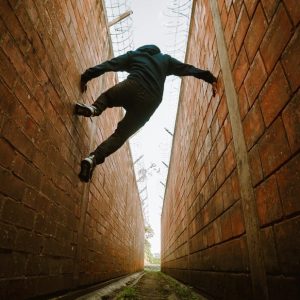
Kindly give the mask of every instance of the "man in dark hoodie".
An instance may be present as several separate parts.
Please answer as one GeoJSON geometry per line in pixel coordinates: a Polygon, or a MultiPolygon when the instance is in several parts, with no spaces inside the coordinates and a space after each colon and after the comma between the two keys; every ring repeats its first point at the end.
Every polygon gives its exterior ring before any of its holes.
{"type": "Polygon", "coordinates": [[[117,84],[100,95],[92,105],[88,105],[77,103],[75,106],[75,114],[87,117],[99,116],[107,107],[123,107],[126,111],[124,118],[119,122],[116,130],[109,138],[102,143],[86,158],[81,163],[81,169],[79,177],[82,181],[87,182],[91,179],[93,171],[96,165],[104,162],[105,158],[121,147],[127,139],[143,126],[149,119],[159,105],[162,99],[165,79],[168,75],[187,76],[192,76],[205,81],[212,85],[213,97],[216,92],[216,85],[217,79],[212,75],[210,71],[199,69],[191,65],[182,63],[169,55],[162,54],[157,46],[153,45],[146,45],[139,48],[135,51],[130,51],[123,55],[114,58],[101,64],[86,70],[81,76],[81,91],[85,92],[87,88],[87,82],[109,71],[125,71],[129,73],[127,79],[117,84]]]}

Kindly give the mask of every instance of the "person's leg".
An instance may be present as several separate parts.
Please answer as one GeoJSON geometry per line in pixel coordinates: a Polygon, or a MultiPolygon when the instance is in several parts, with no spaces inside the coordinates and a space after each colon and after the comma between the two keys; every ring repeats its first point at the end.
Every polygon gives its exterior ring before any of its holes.
{"type": "Polygon", "coordinates": [[[87,182],[91,179],[92,173],[96,165],[103,163],[106,157],[107,157],[116,151],[125,143],[128,138],[132,135],[145,124],[148,119],[147,117],[143,118],[136,115],[136,113],[128,111],[122,120],[118,124],[117,128],[113,134],[106,140],[99,145],[86,159],[82,161],[81,166],[81,171],[79,175],[81,180],[87,182]]]}
{"type": "Polygon", "coordinates": [[[97,164],[103,163],[105,158],[112,154],[117,150],[125,143],[128,138],[144,125],[145,121],[138,119],[136,115],[129,112],[127,112],[125,116],[118,124],[117,128],[113,134],[106,140],[97,147],[97,148],[91,153],[95,155],[97,164]]]}
{"type": "Polygon", "coordinates": [[[91,105],[87,105],[82,103],[75,103],[74,114],[87,117],[91,117],[98,116],[108,107],[124,107],[125,109],[130,108],[130,102],[135,96],[137,88],[136,89],[137,83],[131,80],[125,80],[121,82],[110,88],[99,96],[95,102],[91,105]]]}

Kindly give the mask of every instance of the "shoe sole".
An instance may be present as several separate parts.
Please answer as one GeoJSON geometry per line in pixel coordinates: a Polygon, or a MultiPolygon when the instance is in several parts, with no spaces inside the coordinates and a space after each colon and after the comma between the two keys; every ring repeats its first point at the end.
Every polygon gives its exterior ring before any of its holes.
{"type": "Polygon", "coordinates": [[[78,104],[75,104],[74,110],[74,114],[77,115],[81,116],[90,117],[92,116],[92,112],[86,107],[82,105],[77,103],[78,104]]]}
{"type": "Polygon", "coordinates": [[[89,181],[91,178],[92,173],[91,170],[92,169],[90,163],[87,161],[83,160],[81,163],[81,170],[79,174],[79,177],[81,181],[85,182],[89,182],[89,181]]]}

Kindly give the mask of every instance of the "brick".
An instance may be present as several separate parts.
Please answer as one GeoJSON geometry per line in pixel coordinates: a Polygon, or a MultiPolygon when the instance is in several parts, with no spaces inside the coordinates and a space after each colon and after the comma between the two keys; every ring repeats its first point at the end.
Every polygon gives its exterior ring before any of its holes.
{"type": "Polygon", "coordinates": [[[300,211],[299,195],[300,191],[300,187],[299,183],[300,177],[300,158],[299,154],[291,160],[280,169],[276,174],[278,185],[280,195],[283,206],[283,208],[285,215],[289,215],[300,211]]]}
{"type": "Polygon", "coordinates": [[[233,237],[236,236],[243,234],[245,231],[244,219],[243,212],[241,206],[240,201],[239,201],[234,204],[234,206],[230,209],[231,219],[232,235],[233,237]]]}
{"type": "MultiPolygon", "coordinates": [[[[220,127],[217,116],[216,114],[212,122],[211,127],[211,135],[209,134],[207,135],[205,140],[205,144],[209,143],[214,142],[216,137],[217,137],[220,127]]],[[[204,147],[211,148],[211,145],[206,146],[204,147]]]]}
{"type": "Polygon", "coordinates": [[[225,137],[224,130],[221,129],[216,140],[217,149],[217,153],[218,159],[222,155],[226,148],[226,142],[225,137]]]}
{"type": "Polygon", "coordinates": [[[49,260],[47,257],[43,256],[29,256],[28,261],[26,268],[25,275],[45,275],[49,274],[49,260]]]}
{"type": "Polygon", "coordinates": [[[0,75],[4,82],[6,83],[9,88],[11,88],[14,86],[17,79],[17,73],[10,62],[8,58],[0,48],[0,71],[1,75],[0,75]]]}
{"type": "Polygon", "coordinates": [[[0,277],[16,277],[20,274],[24,274],[25,270],[26,262],[26,257],[24,254],[14,253],[0,253],[0,263],[1,261],[0,277]]]}
{"type": "Polygon", "coordinates": [[[267,128],[275,118],[280,112],[289,99],[290,97],[290,89],[284,73],[280,63],[278,63],[268,79],[260,95],[260,104],[264,120],[267,128]]]}
{"type": "Polygon", "coordinates": [[[284,128],[283,127],[282,121],[279,117],[269,128],[265,133],[259,142],[259,151],[260,159],[262,163],[263,171],[264,175],[267,176],[277,168],[285,161],[290,157],[290,148],[289,148],[284,128]]]}
{"type": "Polygon", "coordinates": [[[226,98],[225,94],[224,94],[221,99],[217,112],[218,117],[220,126],[222,125],[228,113],[227,102],[226,103],[226,98]]]}
{"type": "Polygon", "coordinates": [[[275,236],[277,247],[277,252],[282,270],[284,274],[291,273],[295,274],[299,273],[300,267],[300,263],[299,259],[300,253],[300,238],[299,234],[300,226],[300,216],[293,218],[275,225],[274,228],[275,236]],[[292,239],[289,237],[293,237],[292,239]]]}
{"type": "Polygon", "coordinates": [[[271,21],[273,16],[280,1],[278,0],[262,0],[262,5],[266,16],[269,22],[271,21]]]}
{"type": "Polygon", "coordinates": [[[223,183],[225,179],[225,169],[224,160],[222,156],[216,166],[216,172],[217,182],[218,186],[221,186],[222,182],[223,183]]]}
{"type": "Polygon", "coordinates": [[[5,281],[5,286],[4,284],[0,287],[1,293],[6,299],[14,299],[27,298],[33,295],[36,290],[36,283],[33,283],[37,280],[31,279],[15,278],[11,279],[11,278],[5,281]]]}
{"type": "Polygon", "coordinates": [[[299,56],[300,46],[300,29],[298,28],[287,46],[282,56],[282,61],[284,70],[287,75],[287,78],[290,84],[291,88],[293,92],[296,91],[300,84],[300,80],[298,74],[298,73],[300,66],[300,60],[299,56]]]}
{"type": "Polygon", "coordinates": [[[226,11],[229,12],[231,7],[232,7],[232,0],[225,0],[225,3],[226,11]]]}
{"type": "Polygon", "coordinates": [[[9,3],[12,8],[13,9],[15,10],[15,8],[16,10],[19,4],[18,2],[20,1],[14,0],[8,0],[9,3]]]}
{"type": "Polygon", "coordinates": [[[226,9],[223,9],[221,12],[221,18],[222,28],[225,29],[228,17],[228,13],[227,13],[226,9]]]}
{"type": "MultiPolygon", "coordinates": [[[[15,92],[14,90],[15,95],[23,105],[29,114],[30,114],[37,124],[41,124],[44,120],[44,116],[41,109],[39,105],[39,100],[37,103],[27,88],[19,81],[15,84],[15,92]]],[[[27,115],[27,123],[31,120],[27,115]]],[[[35,124],[32,121],[33,125],[35,124]]]]}
{"type": "Polygon", "coordinates": [[[13,120],[10,120],[4,124],[4,127],[2,131],[3,135],[11,144],[28,158],[31,159],[33,156],[34,151],[34,147],[31,140],[20,130],[13,120]]]}
{"type": "Polygon", "coordinates": [[[231,188],[232,192],[233,200],[237,200],[240,199],[241,195],[240,197],[240,189],[239,180],[237,174],[237,170],[235,170],[232,174],[230,178],[231,180],[231,188]]]}
{"type": "Polygon", "coordinates": [[[282,208],[275,176],[271,176],[257,187],[255,191],[256,197],[256,201],[259,219],[261,225],[269,224],[278,220],[282,217],[283,213],[282,212],[282,208]]]}
{"type": "Polygon", "coordinates": [[[37,205],[36,203],[37,203],[38,192],[33,189],[29,187],[27,187],[24,192],[23,195],[22,199],[22,203],[23,203],[27,206],[33,209],[36,209],[37,205]]]}
{"type": "Polygon", "coordinates": [[[225,40],[227,45],[229,45],[230,39],[231,41],[232,36],[236,23],[236,19],[235,12],[233,6],[231,6],[230,11],[229,11],[226,25],[224,33],[225,40]]]}
{"type": "Polygon", "coordinates": [[[40,21],[39,15],[35,5],[33,1],[34,0],[29,0],[27,1],[26,10],[31,21],[35,29],[37,28],[37,25],[40,21]]]}
{"type": "Polygon", "coordinates": [[[282,4],[280,4],[275,14],[273,19],[268,28],[260,47],[260,51],[267,71],[269,73],[271,72],[282,52],[289,40],[291,36],[292,25],[288,16],[285,9],[282,4]]]}
{"type": "Polygon", "coordinates": [[[258,147],[256,144],[249,152],[248,158],[249,158],[250,173],[251,175],[252,185],[255,186],[263,179],[263,175],[262,166],[259,155],[258,147]]]}
{"type": "Polygon", "coordinates": [[[16,236],[16,229],[12,226],[7,224],[1,223],[0,224],[0,248],[3,249],[11,249],[14,247],[16,236]]]}
{"type": "Polygon", "coordinates": [[[234,149],[233,142],[231,142],[228,146],[224,154],[224,158],[225,172],[225,176],[228,177],[235,167],[236,166],[236,162],[234,149]]]}
{"type": "Polygon", "coordinates": [[[248,29],[250,23],[247,12],[244,5],[243,5],[240,12],[238,16],[237,22],[233,35],[234,42],[236,51],[239,52],[241,48],[242,43],[244,42],[244,39],[248,29]]]}
{"type": "Polygon", "coordinates": [[[1,3],[0,12],[1,16],[3,19],[7,28],[10,33],[14,38],[14,39],[18,45],[23,54],[25,54],[29,48],[30,47],[30,43],[29,42],[26,38],[18,20],[15,15],[6,1],[2,1],[1,3]]]}
{"type": "Polygon", "coordinates": [[[274,231],[272,226],[271,226],[261,229],[260,233],[261,239],[261,243],[263,251],[264,261],[267,273],[276,273],[280,272],[280,269],[276,251],[276,246],[275,242],[274,231]]]}
{"type": "Polygon", "coordinates": [[[248,57],[249,62],[251,63],[256,54],[264,35],[267,29],[267,21],[264,15],[263,9],[262,8],[260,4],[259,4],[256,9],[255,13],[252,19],[246,36],[244,42],[245,47],[248,57]]]}
{"type": "Polygon", "coordinates": [[[13,172],[21,178],[27,183],[32,186],[36,188],[39,188],[41,181],[41,176],[42,176],[38,169],[35,168],[32,164],[25,160],[22,156],[18,155],[14,158],[13,165],[13,172]]]}
{"type": "Polygon", "coordinates": [[[245,79],[245,88],[247,96],[250,106],[252,106],[252,105],[256,99],[267,78],[267,75],[264,64],[261,57],[260,53],[258,52],[254,59],[245,79]]]}
{"type": "Polygon", "coordinates": [[[207,242],[208,246],[211,246],[215,244],[215,239],[214,228],[212,224],[210,224],[207,228],[208,232],[207,233],[207,242]]]}
{"type": "Polygon", "coordinates": [[[27,65],[21,52],[17,46],[11,35],[7,32],[6,33],[3,37],[1,45],[1,47],[4,52],[9,58],[18,74],[21,76],[24,81],[29,89],[33,89],[36,85],[36,81],[34,76],[31,71],[29,66],[27,65]]]}
{"type": "Polygon", "coordinates": [[[263,118],[261,112],[260,107],[258,102],[256,102],[246,116],[242,123],[243,124],[243,128],[246,145],[248,150],[252,148],[252,147],[258,140],[262,135],[264,132],[265,127],[264,126],[263,118]]]}
{"type": "Polygon", "coordinates": [[[238,15],[239,15],[241,8],[242,10],[243,0],[233,0],[233,2],[232,0],[234,8],[237,16],[238,15]]]}
{"type": "Polygon", "coordinates": [[[232,130],[231,123],[229,117],[228,115],[224,122],[224,131],[226,143],[228,145],[232,139],[232,130]]]}
{"type": "Polygon", "coordinates": [[[3,167],[8,168],[10,167],[15,155],[15,151],[14,150],[4,139],[0,139],[0,152],[1,154],[0,159],[0,163],[3,167]]]}
{"type": "Polygon", "coordinates": [[[234,43],[230,43],[230,45],[228,51],[229,62],[231,66],[231,68],[232,70],[235,63],[237,57],[237,53],[235,48],[234,43]]]}
{"type": "Polygon", "coordinates": [[[247,10],[249,17],[253,17],[252,16],[254,12],[258,1],[256,0],[245,0],[244,2],[247,9],[247,10]]]}
{"type": "Polygon", "coordinates": [[[0,81],[0,94],[1,98],[0,107],[0,111],[1,111],[9,115],[12,114],[15,109],[16,105],[16,102],[12,93],[2,81],[0,81]]]}
{"type": "Polygon", "coordinates": [[[297,0],[284,0],[284,2],[289,13],[289,14],[291,17],[294,25],[297,25],[299,23],[300,17],[300,13],[299,2],[298,4],[297,0]]]}
{"type": "Polygon", "coordinates": [[[0,168],[0,180],[1,184],[0,187],[0,191],[1,193],[10,197],[18,201],[21,201],[26,187],[25,183],[15,176],[12,173],[1,167],[0,168]]]}
{"type": "Polygon", "coordinates": [[[216,216],[217,218],[223,211],[223,197],[221,191],[219,190],[216,194],[214,198],[214,200],[216,216]]]}
{"type": "Polygon", "coordinates": [[[196,252],[198,250],[202,248],[203,248],[203,237],[202,239],[203,234],[202,232],[198,232],[196,235],[189,240],[190,244],[190,253],[196,252]]]}
{"type": "Polygon", "coordinates": [[[223,10],[224,5],[225,1],[223,0],[218,0],[218,4],[219,10],[221,13],[223,10]]]}
{"type": "Polygon", "coordinates": [[[34,218],[34,212],[30,209],[22,205],[22,204],[9,199],[6,199],[3,209],[1,219],[12,224],[14,224],[24,228],[31,229],[33,228],[34,218]]]}
{"type": "Polygon", "coordinates": [[[216,243],[220,243],[222,239],[221,227],[220,223],[220,219],[219,218],[215,220],[212,224],[212,225],[214,228],[215,241],[216,243]]]}
{"type": "Polygon", "coordinates": [[[249,109],[249,106],[245,89],[244,85],[242,85],[239,91],[238,96],[239,111],[241,116],[242,121],[243,120],[247,113],[249,109]]]}
{"type": "Polygon", "coordinates": [[[223,241],[230,239],[232,236],[232,228],[231,217],[229,211],[225,212],[224,213],[220,218],[221,222],[222,240],[223,241]]]}
{"type": "Polygon", "coordinates": [[[289,144],[291,148],[292,153],[295,153],[300,147],[300,92],[298,92],[289,103],[282,113],[282,117],[286,131],[289,144]]]}
{"type": "Polygon", "coordinates": [[[244,47],[242,47],[240,52],[237,58],[236,62],[234,66],[233,72],[233,76],[235,85],[237,91],[239,90],[242,84],[249,69],[249,66],[247,56],[244,47]]]}
{"type": "Polygon", "coordinates": [[[52,217],[48,215],[45,216],[40,214],[37,214],[35,218],[35,224],[34,226],[35,232],[42,234],[45,236],[54,236],[56,232],[56,225],[52,217]]]}

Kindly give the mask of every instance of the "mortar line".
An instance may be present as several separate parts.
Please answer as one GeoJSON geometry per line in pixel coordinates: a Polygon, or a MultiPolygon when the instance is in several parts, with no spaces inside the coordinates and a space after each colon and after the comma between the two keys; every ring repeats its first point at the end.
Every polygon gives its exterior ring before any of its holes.
{"type": "Polygon", "coordinates": [[[226,96],[229,115],[231,123],[233,139],[237,163],[237,168],[241,195],[241,199],[246,230],[246,234],[249,257],[249,261],[253,295],[253,299],[268,299],[267,281],[260,238],[260,230],[254,193],[252,185],[248,155],[243,130],[241,118],[238,106],[238,99],[233,80],[224,34],[217,2],[216,0],[209,0],[216,37],[218,51],[223,78],[226,96]]]}

